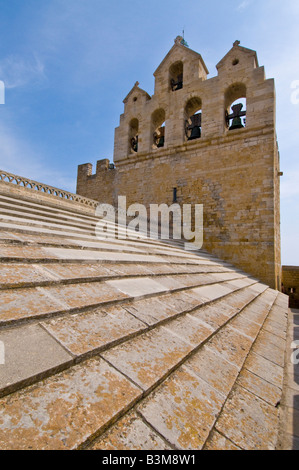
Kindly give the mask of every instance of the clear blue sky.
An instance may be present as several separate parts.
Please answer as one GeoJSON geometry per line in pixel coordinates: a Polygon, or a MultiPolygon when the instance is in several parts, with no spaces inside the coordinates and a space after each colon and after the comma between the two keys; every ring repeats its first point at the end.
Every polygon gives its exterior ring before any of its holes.
{"type": "Polygon", "coordinates": [[[77,165],[88,162],[95,164],[99,158],[113,158],[114,129],[119,125],[119,116],[123,111],[123,100],[136,81],[151,95],[154,91],[153,72],[173,45],[174,38],[185,30],[185,38],[192,49],[202,54],[212,77],[216,75],[216,65],[238,39],[243,46],[257,51],[260,65],[265,65],[267,78],[275,78],[277,95],[277,128],[281,159],[281,170],[285,172],[281,180],[282,263],[299,265],[299,160],[298,156],[299,96],[291,86],[296,80],[299,88],[299,0],[184,0],[149,0],[145,2],[134,0],[0,0],[0,79],[6,84],[6,105],[0,105],[0,168],[75,192],[77,165]]]}

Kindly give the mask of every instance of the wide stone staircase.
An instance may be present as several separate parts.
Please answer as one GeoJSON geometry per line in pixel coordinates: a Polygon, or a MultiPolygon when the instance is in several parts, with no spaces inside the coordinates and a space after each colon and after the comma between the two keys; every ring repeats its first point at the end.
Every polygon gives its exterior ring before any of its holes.
{"type": "Polygon", "coordinates": [[[145,237],[121,239],[113,237],[115,226],[110,222],[105,240],[96,238],[96,227],[99,222],[92,209],[79,204],[48,197],[30,190],[14,190],[13,185],[3,184],[0,189],[0,343],[5,353],[0,369],[0,449],[92,449],[159,450],[274,449],[278,447],[280,435],[280,403],[282,395],[286,345],[288,298],[245,273],[203,251],[187,252],[180,242],[167,243],[145,237]]]}

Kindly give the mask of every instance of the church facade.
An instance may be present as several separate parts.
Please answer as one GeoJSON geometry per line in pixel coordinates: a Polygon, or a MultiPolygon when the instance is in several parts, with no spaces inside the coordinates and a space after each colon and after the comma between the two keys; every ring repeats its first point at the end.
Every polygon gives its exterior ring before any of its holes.
{"type": "Polygon", "coordinates": [[[153,97],[140,88],[138,81],[124,100],[124,112],[120,117],[120,124],[115,131],[114,164],[105,159],[98,161],[95,174],[90,163],[78,166],[77,194],[116,206],[119,196],[126,196],[128,204],[140,203],[148,206],[152,204],[203,204],[204,216],[204,249],[244,270],[276,289],[280,289],[281,281],[280,236],[280,181],[279,154],[275,125],[275,87],[273,79],[266,79],[264,67],[259,66],[256,51],[242,47],[237,40],[231,49],[217,65],[218,75],[208,79],[208,70],[200,54],[190,49],[179,35],[174,45],[154,73],[155,88],[153,97]]]}

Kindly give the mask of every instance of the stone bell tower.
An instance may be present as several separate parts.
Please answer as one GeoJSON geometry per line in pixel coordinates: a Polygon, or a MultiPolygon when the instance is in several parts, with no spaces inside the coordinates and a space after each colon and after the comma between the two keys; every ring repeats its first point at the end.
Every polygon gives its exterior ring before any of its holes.
{"type": "Polygon", "coordinates": [[[114,155],[114,165],[109,164],[109,160],[99,160],[94,176],[91,164],[79,165],[77,191],[81,195],[112,204],[117,204],[118,195],[126,196],[129,205],[136,202],[144,204],[204,204],[204,248],[250,273],[274,288],[280,288],[281,265],[280,252],[279,156],[275,126],[275,88],[273,79],[266,79],[264,68],[259,66],[256,52],[241,46],[239,41],[235,42],[232,48],[217,65],[218,76],[208,78],[208,70],[200,54],[192,50],[187,46],[182,37],[178,36],[173,46],[154,73],[155,81],[155,95],[151,96],[136,83],[124,100],[124,112],[120,117],[120,123],[115,132],[114,155]]]}

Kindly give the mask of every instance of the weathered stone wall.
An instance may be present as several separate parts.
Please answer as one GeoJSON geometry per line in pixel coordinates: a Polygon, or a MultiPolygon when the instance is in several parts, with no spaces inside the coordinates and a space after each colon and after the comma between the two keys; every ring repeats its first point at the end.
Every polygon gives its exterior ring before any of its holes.
{"type": "Polygon", "coordinates": [[[283,292],[289,296],[289,304],[290,308],[299,308],[299,266],[282,266],[282,274],[283,292]]]}
{"type": "Polygon", "coordinates": [[[281,280],[280,252],[279,177],[279,156],[276,139],[275,124],[275,92],[273,80],[266,80],[263,67],[258,67],[256,52],[240,47],[237,43],[217,66],[219,76],[206,80],[207,71],[200,55],[179,44],[175,45],[155,72],[155,94],[151,97],[136,84],[124,101],[125,111],[115,132],[114,170],[109,169],[107,160],[99,161],[96,174],[92,176],[92,166],[88,164],[79,166],[77,192],[90,198],[115,205],[118,195],[126,196],[128,205],[133,203],[152,204],[173,204],[173,189],[177,188],[177,202],[181,204],[204,204],[204,248],[220,257],[233,263],[275,288],[279,288],[281,280]],[[246,97],[246,127],[228,131],[225,120],[225,112],[235,100],[246,97]],[[195,111],[202,111],[201,138],[188,141],[185,134],[185,121],[195,111]],[[173,64],[183,64],[183,88],[173,92],[169,85],[169,72],[173,64]],[[154,145],[153,134],[160,115],[165,121],[165,146],[159,149],[154,145]],[[130,139],[138,129],[138,153],[131,150],[130,139]]]}

